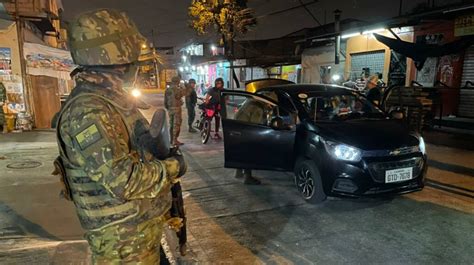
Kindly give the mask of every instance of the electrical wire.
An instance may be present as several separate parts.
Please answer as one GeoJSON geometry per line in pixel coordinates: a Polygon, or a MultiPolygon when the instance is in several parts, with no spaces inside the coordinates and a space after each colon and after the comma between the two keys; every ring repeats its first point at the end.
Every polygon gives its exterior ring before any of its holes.
{"type": "Polygon", "coordinates": [[[298,0],[301,5],[313,19],[319,26],[323,26],[322,25],[319,21],[312,13],[307,6],[303,4],[302,0],[298,0]]]}

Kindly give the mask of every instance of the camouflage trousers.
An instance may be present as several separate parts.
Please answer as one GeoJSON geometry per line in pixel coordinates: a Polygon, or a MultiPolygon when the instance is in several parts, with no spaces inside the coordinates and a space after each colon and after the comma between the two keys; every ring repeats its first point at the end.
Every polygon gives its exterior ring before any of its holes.
{"type": "Polygon", "coordinates": [[[182,111],[181,107],[169,111],[170,131],[170,136],[172,145],[173,144],[175,144],[180,134],[182,121],[182,111]]]}
{"type": "Polygon", "coordinates": [[[98,265],[107,264],[131,264],[154,265],[160,263],[160,246],[164,223],[164,219],[162,217],[149,220],[138,224],[119,224],[95,231],[88,231],[85,236],[92,252],[92,263],[98,265]]]}

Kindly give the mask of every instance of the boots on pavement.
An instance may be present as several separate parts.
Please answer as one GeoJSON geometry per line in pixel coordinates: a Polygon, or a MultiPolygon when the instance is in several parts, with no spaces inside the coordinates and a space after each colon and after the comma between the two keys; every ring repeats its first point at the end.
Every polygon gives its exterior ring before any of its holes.
{"type": "Polygon", "coordinates": [[[251,170],[244,170],[244,178],[245,176],[244,184],[249,185],[260,185],[261,183],[261,181],[253,177],[251,173],[251,170]]]}

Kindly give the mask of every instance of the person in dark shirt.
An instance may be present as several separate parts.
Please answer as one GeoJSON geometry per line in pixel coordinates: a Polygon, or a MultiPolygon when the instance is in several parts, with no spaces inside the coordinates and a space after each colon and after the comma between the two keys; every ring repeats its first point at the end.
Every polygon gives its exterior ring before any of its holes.
{"type": "Polygon", "coordinates": [[[369,78],[366,85],[367,95],[366,94],[367,99],[376,105],[379,105],[381,101],[382,97],[382,94],[379,86],[378,85],[378,77],[374,75],[369,78]]]}
{"type": "Polygon", "coordinates": [[[217,78],[215,81],[215,86],[207,91],[205,102],[209,107],[213,107],[216,109],[215,120],[215,133],[214,138],[219,139],[221,139],[221,136],[219,134],[220,120],[219,112],[220,108],[220,94],[221,92],[224,88],[224,82],[222,78],[217,78]]]}
{"type": "Polygon", "coordinates": [[[196,79],[191,79],[188,81],[187,90],[187,94],[185,100],[186,106],[188,113],[188,122],[189,132],[193,133],[198,132],[193,128],[193,124],[195,119],[195,107],[197,103],[196,83],[196,79]]]}

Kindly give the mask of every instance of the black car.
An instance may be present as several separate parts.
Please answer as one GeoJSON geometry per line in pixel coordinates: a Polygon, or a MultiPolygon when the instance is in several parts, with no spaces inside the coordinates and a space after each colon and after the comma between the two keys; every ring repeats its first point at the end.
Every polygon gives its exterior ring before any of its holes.
{"type": "Polygon", "coordinates": [[[290,84],[263,88],[254,93],[239,91],[223,91],[222,112],[225,152],[225,168],[236,168],[287,171],[294,171],[296,186],[305,200],[314,203],[324,201],[327,195],[357,197],[384,194],[400,194],[418,191],[423,188],[427,166],[427,158],[423,138],[409,131],[403,120],[394,118],[401,114],[389,115],[370,102],[357,91],[338,86],[326,85],[302,85],[290,84]]]}

